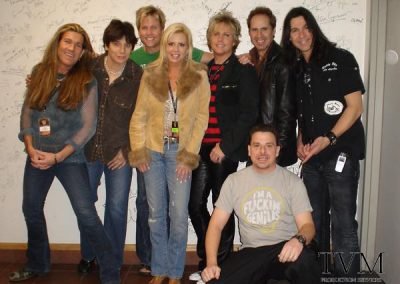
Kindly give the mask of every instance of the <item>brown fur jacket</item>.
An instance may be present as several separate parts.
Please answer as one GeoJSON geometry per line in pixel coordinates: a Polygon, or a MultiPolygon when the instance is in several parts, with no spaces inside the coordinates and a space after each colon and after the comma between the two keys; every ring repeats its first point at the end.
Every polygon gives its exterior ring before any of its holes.
{"type": "MultiPolygon", "coordinates": [[[[163,137],[164,135],[164,118],[165,104],[168,98],[168,75],[166,70],[159,70],[162,68],[150,67],[144,71],[140,86],[135,110],[131,119],[129,133],[132,152],[129,155],[130,164],[135,167],[141,164],[146,163],[150,164],[150,156],[148,150],[163,153],[164,145],[163,137]]],[[[210,92],[210,88],[207,74],[203,65],[194,62],[192,67],[184,71],[177,83],[177,89],[176,94],[178,102],[179,134],[179,148],[177,158],[177,162],[194,169],[198,166],[199,157],[198,154],[204,134],[208,124],[210,92]]]]}

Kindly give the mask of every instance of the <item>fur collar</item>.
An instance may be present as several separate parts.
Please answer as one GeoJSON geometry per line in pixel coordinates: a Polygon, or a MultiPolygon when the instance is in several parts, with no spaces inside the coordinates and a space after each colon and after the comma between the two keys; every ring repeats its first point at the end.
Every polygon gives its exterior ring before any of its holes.
{"type": "MultiPolygon", "coordinates": [[[[154,95],[159,101],[164,102],[168,99],[168,76],[167,72],[165,68],[153,67],[149,67],[145,69],[146,75],[144,79],[147,86],[154,95]]],[[[177,98],[181,100],[185,99],[200,83],[201,79],[200,70],[207,70],[204,64],[194,63],[191,67],[184,71],[177,83],[177,98]]]]}

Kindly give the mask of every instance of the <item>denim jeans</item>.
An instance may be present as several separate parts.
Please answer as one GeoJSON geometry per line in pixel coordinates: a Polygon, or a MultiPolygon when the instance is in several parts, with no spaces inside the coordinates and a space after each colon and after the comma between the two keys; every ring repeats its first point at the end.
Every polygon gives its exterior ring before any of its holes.
{"type": "MultiPolygon", "coordinates": [[[[357,232],[358,224],[355,218],[357,209],[357,196],[359,173],[359,161],[347,157],[343,170],[340,172],[335,171],[338,155],[328,160],[323,162],[315,160],[310,161],[303,165],[302,173],[304,181],[313,210],[312,214],[316,227],[316,240],[320,251],[325,252],[330,252],[330,232],[331,234],[333,252],[338,252],[343,253],[342,258],[345,266],[350,263],[352,256],[350,252],[360,252],[357,232]]],[[[336,276],[355,277],[360,267],[360,260],[358,256],[355,256],[347,273],[343,267],[343,263],[338,255],[334,259],[334,268],[336,276]]]]}
{"type": "MultiPolygon", "coordinates": [[[[98,161],[87,163],[89,177],[91,197],[94,202],[98,200],[97,191],[101,177],[104,171],[105,179],[106,200],[104,216],[104,226],[106,233],[110,239],[114,250],[116,252],[119,266],[122,266],[123,262],[127,223],[127,218],[129,195],[132,177],[132,169],[128,164],[121,168],[122,169],[110,170],[106,165],[98,161]]],[[[81,233],[81,250],[82,258],[88,261],[95,258],[95,254],[89,243],[87,237],[81,233]]]]}
{"type": "Polygon", "coordinates": [[[136,228],[136,253],[141,263],[147,266],[151,266],[151,253],[152,249],[150,237],[150,230],[148,222],[149,214],[149,208],[147,200],[145,182],[143,173],[137,170],[137,188],[136,207],[137,211],[136,228]]]}
{"type": "Polygon", "coordinates": [[[185,262],[187,238],[188,234],[188,205],[190,190],[191,178],[183,182],[177,181],[176,170],[177,164],[176,160],[178,144],[166,144],[164,147],[164,153],[150,151],[151,158],[150,169],[144,173],[146,189],[146,193],[149,206],[149,217],[148,221],[150,229],[150,234],[152,246],[151,269],[153,275],[166,276],[170,278],[181,278],[183,274],[185,262]],[[168,215],[170,220],[168,223],[168,215]]]}
{"type": "MultiPolygon", "coordinates": [[[[238,166],[238,162],[234,162],[228,158],[223,159],[221,163],[213,163],[210,158],[210,153],[215,144],[206,145],[201,145],[199,167],[193,173],[189,206],[189,212],[192,223],[198,239],[197,244],[197,253],[200,259],[198,266],[199,270],[203,270],[206,266],[205,237],[210,219],[210,214],[207,207],[208,199],[210,192],[212,192],[212,201],[214,205],[217,200],[222,186],[228,175],[236,171],[238,166]]],[[[222,231],[218,254],[218,263],[222,263],[229,255],[232,250],[233,246],[235,226],[233,213],[222,231]]]]}
{"type": "Polygon", "coordinates": [[[89,183],[86,164],[82,163],[60,163],[46,170],[35,169],[28,158],[26,163],[24,176],[23,189],[23,211],[27,225],[28,237],[27,261],[26,270],[40,273],[44,273],[50,271],[50,253],[46,222],[44,214],[44,207],[47,194],[55,177],[57,177],[64,188],[67,194],[82,230],[86,235],[92,248],[94,249],[100,269],[100,276],[102,283],[120,283],[120,276],[116,256],[113,250],[110,240],[106,234],[91,197],[89,189],[89,183]]]}

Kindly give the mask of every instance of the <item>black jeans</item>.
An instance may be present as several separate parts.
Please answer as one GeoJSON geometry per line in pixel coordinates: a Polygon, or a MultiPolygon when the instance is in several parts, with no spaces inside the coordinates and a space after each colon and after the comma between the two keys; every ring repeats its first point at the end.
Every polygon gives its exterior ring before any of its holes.
{"type": "MultiPolygon", "coordinates": [[[[332,240],[332,246],[333,252],[341,254],[342,260],[339,255],[334,254],[334,266],[335,276],[340,277],[356,277],[360,269],[360,260],[358,255],[352,255],[352,253],[360,251],[357,234],[358,224],[355,217],[357,209],[357,196],[359,173],[359,161],[348,157],[342,172],[336,172],[335,167],[339,156],[335,156],[325,162],[313,160],[304,164],[302,172],[304,181],[313,210],[312,214],[316,229],[316,240],[320,251],[325,253],[330,251],[330,240],[332,240]],[[351,267],[343,268],[351,263],[351,267]]],[[[321,261],[326,260],[321,256],[321,261]]]]}
{"type": "MultiPolygon", "coordinates": [[[[216,144],[202,144],[200,151],[200,158],[199,167],[193,171],[192,178],[191,194],[189,204],[189,215],[198,239],[197,246],[197,253],[200,259],[199,266],[199,270],[205,269],[206,264],[205,237],[210,218],[210,214],[207,207],[208,196],[212,191],[212,201],[214,205],[217,200],[223,183],[229,174],[236,172],[239,162],[235,162],[226,157],[219,163],[213,163],[210,158],[210,152],[216,144]]],[[[218,263],[222,263],[228,256],[232,250],[234,237],[235,226],[233,213],[222,232],[218,255],[218,263]]]]}
{"type": "Polygon", "coordinates": [[[266,284],[268,279],[283,280],[287,280],[291,283],[302,284],[315,284],[320,283],[320,272],[315,251],[307,247],[305,247],[296,261],[284,263],[279,262],[278,256],[283,247],[286,242],[282,242],[274,245],[265,246],[254,248],[245,248],[232,254],[225,262],[220,265],[221,269],[221,274],[219,280],[213,280],[206,283],[212,284],[266,284]]]}

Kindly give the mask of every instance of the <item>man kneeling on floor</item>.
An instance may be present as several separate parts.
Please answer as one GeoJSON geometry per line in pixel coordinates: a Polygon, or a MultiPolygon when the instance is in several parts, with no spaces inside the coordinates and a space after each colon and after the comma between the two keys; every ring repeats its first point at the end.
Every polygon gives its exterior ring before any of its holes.
{"type": "Polygon", "coordinates": [[[223,186],[209,225],[206,236],[206,244],[207,266],[201,273],[203,281],[208,283],[251,284],[266,284],[268,279],[285,279],[293,283],[302,283],[306,284],[319,283],[320,274],[315,252],[307,246],[313,238],[315,233],[315,228],[311,215],[312,209],[302,180],[292,173],[276,164],[280,148],[277,144],[278,139],[276,130],[270,125],[257,125],[250,131],[250,143],[248,150],[252,165],[229,176],[223,186]],[[238,218],[242,249],[234,253],[225,261],[221,264],[217,264],[217,253],[221,232],[233,210],[238,218]]]}

